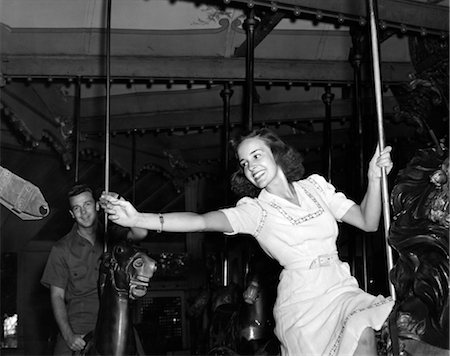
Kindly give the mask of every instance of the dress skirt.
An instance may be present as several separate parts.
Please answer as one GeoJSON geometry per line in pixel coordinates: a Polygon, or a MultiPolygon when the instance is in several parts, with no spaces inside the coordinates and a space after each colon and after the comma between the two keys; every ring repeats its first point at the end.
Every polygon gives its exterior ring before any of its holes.
{"type": "Polygon", "coordinates": [[[311,269],[284,269],[280,276],[277,300],[274,307],[274,316],[276,324],[275,333],[281,343],[281,350],[282,356],[314,356],[332,355],[352,356],[357,346],[358,341],[363,330],[368,327],[379,330],[389,315],[394,304],[392,298],[371,295],[359,288],[357,280],[351,276],[348,264],[340,261],[336,262],[329,265],[311,269]]]}

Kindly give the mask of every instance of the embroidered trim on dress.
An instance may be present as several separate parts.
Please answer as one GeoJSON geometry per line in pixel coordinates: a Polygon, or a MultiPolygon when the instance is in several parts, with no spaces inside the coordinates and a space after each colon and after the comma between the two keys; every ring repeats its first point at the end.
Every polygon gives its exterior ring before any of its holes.
{"type": "Polygon", "coordinates": [[[315,180],[310,177],[309,178],[308,176],[307,181],[314,185],[315,188],[324,194],[325,194],[325,192],[321,186],[315,181],[317,180],[315,180]]]}
{"type": "Polygon", "coordinates": [[[306,189],[300,185],[299,185],[306,194],[314,203],[317,206],[318,210],[312,213],[311,213],[299,218],[294,218],[289,215],[285,210],[276,203],[273,201],[269,203],[271,206],[277,210],[287,219],[294,225],[297,225],[314,218],[323,214],[324,210],[323,208],[312,194],[306,189]]]}
{"type": "Polygon", "coordinates": [[[328,354],[328,356],[332,356],[336,355],[337,352],[341,342],[344,331],[344,330],[349,319],[357,313],[374,308],[378,307],[385,304],[389,303],[393,300],[390,298],[386,298],[381,301],[375,303],[366,308],[362,308],[354,310],[345,318],[342,324],[341,330],[328,354]]]}
{"type": "Polygon", "coordinates": [[[258,200],[255,200],[257,204],[258,204],[262,211],[262,216],[259,222],[255,232],[254,237],[257,237],[262,229],[264,225],[267,216],[267,212],[262,206],[258,200]]]}

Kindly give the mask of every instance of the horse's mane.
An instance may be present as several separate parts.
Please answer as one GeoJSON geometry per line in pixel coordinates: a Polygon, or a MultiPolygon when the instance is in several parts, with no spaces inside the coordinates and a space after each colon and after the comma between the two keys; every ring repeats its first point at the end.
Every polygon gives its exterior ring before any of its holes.
{"type": "Polygon", "coordinates": [[[395,267],[392,269],[390,278],[395,287],[399,314],[397,321],[404,336],[411,337],[441,348],[448,348],[448,288],[449,266],[448,239],[449,218],[448,195],[449,190],[448,167],[448,150],[440,154],[434,149],[426,149],[418,151],[406,168],[400,171],[391,194],[391,203],[393,210],[393,215],[389,238],[389,243],[399,254],[395,267]]]}

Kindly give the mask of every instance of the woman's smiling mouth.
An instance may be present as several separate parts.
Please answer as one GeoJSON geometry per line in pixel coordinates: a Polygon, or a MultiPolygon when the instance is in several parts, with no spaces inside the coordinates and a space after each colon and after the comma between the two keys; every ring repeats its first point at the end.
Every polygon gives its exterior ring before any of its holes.
{"type": "Polygon", "coordinates": [[[256,181],[260,180],[264,174],[264,171],[262,170],[260,171],[259,171],[253,174],[253,177],[255,180],[256,181]]]}

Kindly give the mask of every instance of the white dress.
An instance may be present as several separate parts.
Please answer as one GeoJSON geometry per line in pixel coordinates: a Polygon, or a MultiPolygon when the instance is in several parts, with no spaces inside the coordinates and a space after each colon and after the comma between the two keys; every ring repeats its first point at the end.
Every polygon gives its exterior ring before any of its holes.
{"type": "Polygon", "coordinates": [[[340,261],[337,257],[336,239],[338,235],[338,227],[337,223],[354,203],[339,192],[320,175],[312,175],[305,179],[293,183],[301,205],[299,206],[263,190],[257,198],[241,198],[235,207],[221,210],[227,217],[233,228],[233,234],[242,233],[253,235],[265,251],[283,266],[277,292],[277,299],[274,307],[275,333],[281,343],[282,356],[353,355],[362,332],[367,326],[379,331],[394,305],[393,299],[368,294],[359,288],[357,280],[351,276],[348,264],[340,261]],[[317,267],[317,256],[336,258],[330,263],[317,267]]]}

